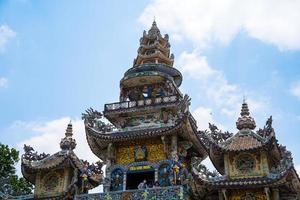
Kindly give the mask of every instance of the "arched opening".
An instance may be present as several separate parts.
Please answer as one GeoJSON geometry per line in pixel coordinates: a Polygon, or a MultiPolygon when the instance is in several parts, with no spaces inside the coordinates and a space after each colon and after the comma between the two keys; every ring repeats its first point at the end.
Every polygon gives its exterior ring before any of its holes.
{"type": "Polygon", "coordinates": [[[131,168],[127,171],[126,188],[127,190],[136,189],[138,189],[138,185],[145,180],[148,187],[152,187],[154,183],[155,174],[155,170],[150,166],[146,165],[147,166],[141,166],[129,167],[131,168]]]}

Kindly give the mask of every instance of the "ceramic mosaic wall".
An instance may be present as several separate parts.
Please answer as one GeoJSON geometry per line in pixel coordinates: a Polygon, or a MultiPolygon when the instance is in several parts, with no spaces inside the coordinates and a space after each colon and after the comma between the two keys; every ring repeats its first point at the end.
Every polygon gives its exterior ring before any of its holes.
{"type": "Polygon", "coordinates": [[[35,190],[35,194],[39,197],[55,196],[60,194],[64,189],[64,182],[65,170],[57,170],[47,173],[39,174],[37,177],[37,184],[35,190]]]}
{"type": "Polygon", "coordinates": [[[188,200],[190,199],[187,194],[184,187],[182,186],[174,186],[172,187],[167,187],[154,189],[142,190],[130,190],[122,192],[101,193],[97,194],[93,194],[79,195],[75,197],[75,200],[188,200]]]}
{"type": "MultiPolygon", "coordinates": [[[[141,145],[135,145],[135,146],[131,146],[121,147],[117,148],[116,158],[116,163],[121,165],[125,165],[135,162],[135,158],[134,153],[136,146],[140,146],[141,145]]],[[[147,150],[147,161],[153,162],[166,159],[164,152],[164,149],[163,144],[146,144],[145,146],[147,150]]]]}
{"type": "Polygon", "coordinates": [[[228,173],[231,178],[243,178],[256,177],[260,177],[265,175],[268,174],[268,168],[267,159],[265,155],[266,154],[262,152],[261,154],[254,154],[246,153],[248,154],[243,153],[236,155],[228,155],[228,153],[225,157],[225,164],[227,169],[229,173],[228,173]]]}

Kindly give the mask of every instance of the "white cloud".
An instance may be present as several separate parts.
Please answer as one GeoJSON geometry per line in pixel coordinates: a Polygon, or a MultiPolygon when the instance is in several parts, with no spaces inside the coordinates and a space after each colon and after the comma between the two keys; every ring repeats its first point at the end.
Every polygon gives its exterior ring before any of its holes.
{"type": "Polygon", "coordinates": [[[8,81],[6,78],[2,77],[0,77],[0,88],[7,87],[8,81]]]}
{"type": "Polygon", "coordinates": [[[171,36],[176,33],[176,37],[186,38],[197,44],[198,47],[205,48],[215,42],[220,43],[225,45],[231,42],[238,33],[242,31],[246,32],[249,36],[270,44],[277,46],[280,50],[296,49],[300,49],[300,25],[299,21],[300,17],[300,0],[247,0],[243,1],[235,0],[225,0],[221,1],[217,0],[188,0],[184,1],[178,0],[154,0],[144,10],[139,20],[148,27],[155,15],[160,27],[169,31],[171,36]]]}
{"type": "MultiPolygon", "coordinates": [[[[240,107],[242,102],[243,95],[250,93],[250,92],[244,90],[237,85],[229,83],[222,71],[216,70],[209,65],[205,56],[200,55],[197,51],[193,51],[192,53],[184,52],[179,56],[178,63],[181,68],[182,72],[194,79],[198,80],[199,93],[209,99],[213,105],[221,111],[221,113],[229,117],[236,116],[239,112],[240,107]]],[[[250,97],[247,101],[251,109],[251,111],[255,111],[263,109],[265,105],[262,101],[254,100],[250,97]]],[[[198,111],[201,111],[201,113],[205,113],[201,106],[198,111]]],[[[208,119],[207,115],[203,115],[204,119],[208,119]]],[[[211,109],[209,112],[212,113],[211,109]]]]}
{"type": "Polygon", "coordinates": [[[290,90],[289,90],[292,95],[296,97],[300,100],[300,81],[295,81],[297,82],[293,82],[290,86],[290,90]]]}
{"type": "Polygon", "coordinates": [[[0,53],[3,53],[5,50],[6,46],[9,41],[10,40],[16,36],[16,34],[9,26],[5,25],[1,25],[0,28],[0,53]]]}
{"type": "Polygon", "coordinates": [[[214,123],[214,121],[212,117],[212,110],[208,108],[202,107],[198,107],[193,113],[193,115],[195,118],[197,122],[197,124],[199,128],[199,129],[203,130],[208,128],[208,123],[214,123]]]}
{"type": "MultiPolygon", "coordinates": [[[[43,152],[51,154],[58,152],[61,149],[59,144],[61,140],[64,136],[67,125],[71,119],[68,117],[61,118],[46,122],[23,122],[18,121],[13,124],[13,128],[21,130],[23,128],[27,130],[31,130],[36,135],[18,143],[18,149],[22,149],[24,144],[31,145],[35,150],[39,152],[43,152]]],[[[75,152],[80,159],[85,159],[93,162],[99,160],[91,151],[87,143],[85,134],[84,125],[82,120],[74,119],[76,120],[72,120],[73,128],[73,136],[76,140],[77,144],[75,152]]],[[[24,152],[21,150],[22,154],[24,152]]]]}
{"type": "Polygon", "coordinates": [[[216,122],[214,118],[213,119],[212,109],[208,108],[207,108],[200,106],[193,111],[193,115],[197,122],[197,125],[200,130],[204,130],[208,129],[208,124],[211,123],[212,123],[218,126],[219,129],[224,130],[225,130],[225,127],[217,122],[216,122]]]}
{"type": "Polygon", "coordinates": [[[218,74],[218,72],[212,69],[209,65],[205,56],[201,56],[195,51],[191,53],[184,51],[179,57],[178,62],[181,67],[181,71],[192,77],[196,79],[203,80],[205,80],[209,78],[214,75],[218,74]]]}

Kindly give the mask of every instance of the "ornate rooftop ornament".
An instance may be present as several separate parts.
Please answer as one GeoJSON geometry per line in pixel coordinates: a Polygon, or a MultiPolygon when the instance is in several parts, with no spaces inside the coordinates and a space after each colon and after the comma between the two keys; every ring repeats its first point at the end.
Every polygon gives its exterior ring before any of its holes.
{"type": "Polygon", "coordinates": [[[212,171],[209,170],[206,166],[202,164],[203,160],[201,158],[197,157],[193,157],[192,160],[192,166],[196,173],[198,174],[203,178],[207,180],[213,178],[220,177],[220,175],[216,170],[212,171]]]}
{"type": "Polygon", "coordinates": [[[82,113],[82,118],[87,127],[93,128],[98,131],[102,133],[110,132],[113,131],[114,127],[113,125],[106,123],[102,121],[103,117],[103,115],[102,113],[98,111],[93,109],[94,108],[90,108],[86,110],[86,113],[82,113]]]}
{"type": "Polygon", "coordinates": [[[61,140],[60,145],[61,149],[64,150],[71,150],[75,149],[76,145],[76,140],[72,138],[73,134],[72,126],[71,122],[70,122],[67,127],[65,135],[65,137],[61,140]]]}
{"type": "Polygon", "coordinates": [[[265,137],[273,136],[275,135],[274,128],[272,126],[273,120],[271,115],[267,120],[265,125],[262,130],[261,128],[257,131],[257,135],[258,134],[261,136],[267,138],[265,137]]]}
{"type": "Polygon", "coordinates": [[[232,134],[234,133],[227,132],[229,131],[224,132],[218,128],[215,124],[209,123],[209,132],[208,130],[200,131],[199,130],[198,135],[200,139],[207,148],[209,148],[211,142],[215,143],[216,144],[221,144],[225,142],[234,135],[232,134]]]}
{"type": "Polygon", "coordinates": [[[191,99],[188,95],[184,95],[183,99],[180,101],[178,106],[179,108],[179,117],[180,117],[189,112],[189,107],[191,103],[191,99]]]}
{"type": "Polygon", "coordinates": [[[251,117],[250,114],[248,106],[248,104],[244,101],[242,105],[241,114],[241,115],[238,119],[236,123],[237,128],[238,130],[247,129],[254,130],[256,126],[256,124],[254,118],[251,117]]]}
{"type": "Polygon", "coordinates": [[[157,37],[161,37],[160,31],[157,26],[156,21],[154,20],[151,27],[148,32],[149,37],[152,39],[156,39],[157,37]]]}
{"type": "Polygon", "coordinates": [[[47,154],[44,153],[38,154],[37,151],[34,150],[31,146],[24,144],[24,147],[23,148],[25,153],[26,154],[22,155],[22,159],[24,159],[30,161],[36,161],[41,160],[51,155],[47,154]]]}

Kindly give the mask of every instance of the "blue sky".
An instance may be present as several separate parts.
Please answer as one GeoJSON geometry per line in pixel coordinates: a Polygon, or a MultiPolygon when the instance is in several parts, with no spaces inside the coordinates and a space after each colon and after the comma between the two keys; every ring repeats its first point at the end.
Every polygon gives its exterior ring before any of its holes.
{"type": "Polygon", "coordinates": [[[299,137],[300,121],[300,30],[299,17],[300,1],[270,1],[266,0],[257,2],[228,0],[220,2],[199,0],[181,1],[177,0],[135,1],[62,1],[0,0],[0,141],[20,149],[23,143],[29,143],[40,151],[55,152],[59,147],[58,142],[63,135],[68,121],[72,119],[75,129],[79,155],[95,159],[88,151],[84,135],[83,124],[80,118],[83,111],[90,106],[102,111],[104,104],[118,101],[119,81],[126,70],[132,66],[143,30],[150,28],[154,15],[161,32],[170,34],[171,49],[175,56],[175,66],[183,73],[184,79],[181,90],[192,97],[192,111],[201,129],[206,129],[209,121],[215,123],[224,129],[236,132],[235,124],[244,94],[249,104],[252,115],[256,120],[258,127],[262,127],[269,116],[273,115],[278,141],[292,151],[296,167],[300,165],[299,137]]]}

